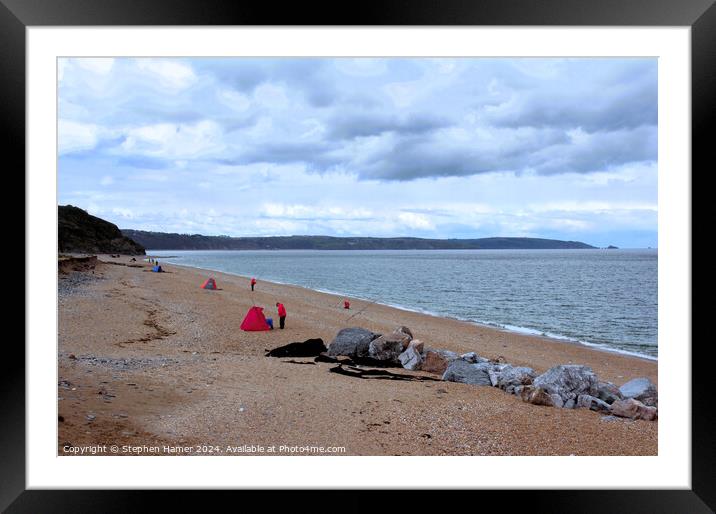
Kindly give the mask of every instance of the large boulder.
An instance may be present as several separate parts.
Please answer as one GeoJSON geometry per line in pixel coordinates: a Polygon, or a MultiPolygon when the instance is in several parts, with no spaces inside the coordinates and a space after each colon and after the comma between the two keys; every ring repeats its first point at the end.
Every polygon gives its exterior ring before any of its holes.
{"type": "Polygon", "coordinates": [[[492,386],[488,372],[490,365],[483,363],[474,364],[460,359],[455,359],[449,363],[442,377],[442,380],[476,385],[487,386],[492,386]]]}
{"type": "Polygon", "coordinates": [[[341,329],[330,344],[327,351],[328,355],[333,356],[343,355],[353,357],[368,357],[369,353],[369,346],[371,341],[381,336],[380,335],[359,327],[341,329]]]}
{"type": "Polygon", "coordinates": [[[561,398],[558,394],[550,394],[544,389],[530,385],[528,386],[519,386],[519,395],[523,401],[536,405],[539,405],[562,408],[564,404],[561,398]]]}
{"type": "Polygon", "coordinates": [[[412,340],[407,347],[398,357],[398,358],[403,368],[411,370],[420,370],[423,362],[422,352],[423,348],[423,343],[418,340],[412,340]]]}
{"type": "Polygon", "coordinates": [[[611,408],[608,403],[596,397],[584,394],[577,396],[576,404],[576,408],[586,408],[591,410],[598,411],[609,412],[611,408]]]}
{"type": "Polygon", "coordinates": [[[531,368],[527,367],[515,367],[511,365],[505,365],[497,374],[496,386],[510,393],[514,393],[515,388],[518,386],[531,385],[533,382],[536,375],[535,371],[531,368]]]}
{"type": "Polygon", "coordinates": [[[454,360],[459,359],[459,355],[457,353],[446,350],[438,350],[429,348],[425,350],[423,357],[423,363],[421,369],[432,373],[443,374],[447,368],[449,363],[454,360]]]}
{"type": "Polygon", "coordinates": [[[597,396],[597,377],[589,367],[578,365],[560,365],[552,368],[543,374],[534,379],[533,384],[535,387],[543,389],[549,394],[558,395],[564,403],[570,400],[575,400],[581,394],[586,394],[592,396],[597,396]]]}
{"type": "Polygon", "coordinates": [[[381,336],[369,342],[369,357],[380,361],[399,362],[399,356],[407,347],[411,339],[411,337],[403,332],[396,331],[381,336]]]}
{"type": "Polygon", "coordinates": [[[641,419],[649,421],[657,419],[657,408],[652,406],[646,406],[641,402],[633,398],[627,398],[627,399],[615,401],[611,406],[611,413],[616,416],[634,419],[641,419]]]}
{"type": "Polygon", "coordinates": [[[623,399],[623,396],[619,389],[614,383],[608,382],[599,381],[597,385],[597,398],[607,403],[607,404],[611,404],[618,400],[623,399]]]}
{"type": "Polygon", "coordinates": [[[625,399],[632,398],[639,401],[645,405],[654,407],[658,405],[658,394],[656,386],[647,377],[642,377],[631,380],[618,388],[625,399]]]}

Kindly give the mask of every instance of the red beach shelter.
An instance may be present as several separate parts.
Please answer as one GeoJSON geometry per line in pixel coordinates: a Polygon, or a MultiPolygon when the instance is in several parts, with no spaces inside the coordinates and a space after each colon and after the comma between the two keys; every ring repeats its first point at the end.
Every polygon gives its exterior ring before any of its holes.
{"type": "Polygon", "coordinates": [[[270,330],[270,328],[263,313],[263,307],[254,306],[250,308],[240,326],[241,329],[245,331],[259,331],[270,330]]]}
{"type": "Polygon", "coordinates": [[[201,286],[201,288],[205,289],[209,289],[216,290],[217,286],[214,278],[208,278],[201,286]]]}

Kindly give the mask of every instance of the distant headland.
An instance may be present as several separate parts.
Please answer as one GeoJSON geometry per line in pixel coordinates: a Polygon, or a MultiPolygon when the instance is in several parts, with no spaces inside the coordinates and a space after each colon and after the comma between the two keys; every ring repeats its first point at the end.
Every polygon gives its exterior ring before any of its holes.
{"type": "Polygon", "coordinates": [[[582,242],[538,238],[516,237],[494,237],[474,239],[431,239],[408,237],[380,238],[376,237],[340,237],[305,235],[262,237],[238,237],[169,233],[124,229],[121,233],[146,248],[156,250],[383,250],[430,250],[453,249],[593,249],[597,248],[582,242]]]}

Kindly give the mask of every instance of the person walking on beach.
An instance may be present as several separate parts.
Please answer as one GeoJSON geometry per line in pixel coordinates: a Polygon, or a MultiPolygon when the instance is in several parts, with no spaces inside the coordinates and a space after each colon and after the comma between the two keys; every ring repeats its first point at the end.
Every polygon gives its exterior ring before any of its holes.
{"type": "Polygon", "coordinates": [[[252,278],[251,281],[251,290],[254,291],[254,287],[256,283],[256,279],[254,278],[252,278]]]}
{"type": "Polygon", "coordinates": [[[278,312],[280,324],[280,329],[284,329],[285,325],[285,321],[287,313],[285,308],[283,304],[278,302],[276,304],[278,312]]]}

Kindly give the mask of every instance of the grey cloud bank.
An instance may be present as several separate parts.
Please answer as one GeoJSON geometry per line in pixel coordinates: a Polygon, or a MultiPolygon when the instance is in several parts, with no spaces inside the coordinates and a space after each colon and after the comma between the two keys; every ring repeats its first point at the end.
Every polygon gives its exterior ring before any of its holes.
{"type": "Polygon", "coordinates": [[[310,233],[333,235],[419,235],[428,237],[535,236],[582,237],[587,243],[656,246],[657,62],[653,59],[138,59],[63,59],[59,67],[59,202],[72,203],[104,215],[124,228],[185,231],[235,235],[310,233]],[[537,206],[570,201],[592,202],[604,207],[586,212],[541,209],[537,206]],[[313,206],[299,218],[288,215],[296,205],[313,206]],[[363,213],[353,220],[344,214],[328,216],[334,209],[363,213]],[[619,234],[620,241],[587,240],[608,233],[619,234]],[[457,202],[461,209],[429,208],[457,202]]]}

